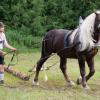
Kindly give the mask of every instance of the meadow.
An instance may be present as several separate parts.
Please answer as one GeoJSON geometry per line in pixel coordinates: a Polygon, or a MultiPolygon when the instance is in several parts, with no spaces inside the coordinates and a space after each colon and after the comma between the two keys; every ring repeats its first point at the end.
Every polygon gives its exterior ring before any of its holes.
{"type": "MultiPolygon", "coordinates": [[[[34,77],[34,73],[31,77],[29,81],[24,81],[8,73],[5,73],[5,82],[4,86],[0,86],[0,100],[100,100],[100,62],[100,54],[99,52],[95,59],[95,66],[96,72],[94,76],[88,81],[88,85],[92,88],[91,89],[87,91],[82,88],[81,85],[74,84],[76,85],[72,87],[68,87],[66,83],[59,67],[59,57],[56,55],[48,59],[44,66],[47,67],[53,64],[58,61],[58,63],[52,67],[51,66],[50,70],[42,71],[40,72],[39,81],[40,85],[38,86],[34,86],[32,85],[32,81],[34,77]],[[45,73],[48,77],[48,79],[46,82],[45,79],[45,73]]],[[[18,55],[19,61],[18,59],[18,64],[14,66],[12,66],[13,68],[14,69],[18,71],[29,75],[31,73],[27,71],[32,68],[36,63],[40,56],[40,52],[38,51],[34,51],[31,53],[21,53],[18,55]]],[[[77,60],[71,59],[69,59],[68,62],[68,71],[69,75],[74,82],[76,83],[77,77],[80,75],[77,60]]],[[[9,54],[5,57],[6,63],[8,63],[12,55],[10,54],[9,54]]],[[[88,72],[88,67],[86,66],[87,74],[88,72]]],[[[15,58],[14,61],[16,60],[15,58]]]]}
{"type": "MultiPolygon", "coordinates": [[[[0,20],[4,22],[5,26],[5,32],[7,39],[8,43],[17,48],[19,52],[18,58],[18,63],[17,65],[11,67],[15,70],[28,75],[32,74],[29,81],[24,81],[6,72],[5,75],[5,84],[2,86],[0,86],[0,100],[100,100],[100,51],[98,54],[95,59],[95,66],[96,72],[94,76],[88,81],[88,84],[91,88],[91,90],[85,91],[81,86],[76,84],[72,87],[68,87],[65,81],[59,66],[59,58],[57,55],[53,56],[49,59],[47,61],[44,66],[47,67],[52,65],[56,62],[58,62],[57,64],[50,68],[50,70],[42,71],[40,73],[39,77],[39,81],[40,85],[38,86],[34,86],[32,85],[32,81],[34,78],[34,73],[27,72],[36,64],[40,56],[41,41],[47,32],[48,31],[55,28],[59,28],[72,30],[76,28],[78,26],[79,22],[79,16],[82,16],[83,19],[88,15],[96,10],[100,10],[100,2],[99,0],[95,0],[95,2],[92,0],[62,0],[64,1],[58,0],[2,0],[0,3],[0,20]],[[45,75],[49,76],[47,81],[45,81],[45,75]]],[[[68,62],[68,71],[69,75],[74,82],[76,83],[76,81],[80,74],[77,60],[73,59],[69,59],[68,62]]],[[[6,66],[8,64],[12,56],[12,54],[8,54],[5,57],[6,66]]],[[[88,74],[88,70],[89,71],[87,66],[86,65],[86,70],[88,74]]],[[[8,52],[10,50],[6,49],[4,49],[8,52]]],[[[16,59],[14,59],[14,64],[16,61],[16,59]]]]}

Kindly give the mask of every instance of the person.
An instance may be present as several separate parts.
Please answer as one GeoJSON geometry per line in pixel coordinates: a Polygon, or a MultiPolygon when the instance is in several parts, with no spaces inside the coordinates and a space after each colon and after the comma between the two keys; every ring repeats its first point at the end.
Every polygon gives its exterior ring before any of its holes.
{"type": "Polygon", "coordinates": [[[5,47],[8,48],[13,51],[14,51],[18,50],[10,45],[9,44],[7,41],[4,30],[5,30],[5,26],[3,22],[0,22],[0,84],[4,84],[4,55],[7,53],[3,51],[4,46],[5,47]]]}

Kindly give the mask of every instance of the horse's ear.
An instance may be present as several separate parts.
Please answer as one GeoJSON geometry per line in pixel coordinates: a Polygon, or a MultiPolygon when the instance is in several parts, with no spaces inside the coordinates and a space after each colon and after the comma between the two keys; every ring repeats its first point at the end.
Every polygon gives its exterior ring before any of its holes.
{"type": "Polygon", "coordinates": [[[100,13],[100,11],[95,11],[94,13],[97,15],[99,15],[100,13]]]}
{"type": "Polygon", "coordinates": [[[97,12],[93,12],[97,15],[99,14],[97,12]]]}
{"type": "Polygon", "coordinates": [[[79,20],[79,24],[80,26],[83,22],[84,21],[82,17],[80,15],[79,20]]]}
{"type": "Polygon", "coordinates": [[[93,9],[93,11],[97,16],[97,9],[93,9]]]}

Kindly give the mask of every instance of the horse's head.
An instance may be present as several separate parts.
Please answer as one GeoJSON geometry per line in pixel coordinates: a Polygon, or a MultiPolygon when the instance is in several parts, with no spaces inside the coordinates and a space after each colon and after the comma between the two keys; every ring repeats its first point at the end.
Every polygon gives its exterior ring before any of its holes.
{"type": "Polygon", "coordinates": [[[98,41],[100,45],[100,11],[96,11],[98,12],[95,12],[96,16],[95,19],[94,32],[94,37],[96,38],[94,38],[97,42],[98,44],[98,41]]]}

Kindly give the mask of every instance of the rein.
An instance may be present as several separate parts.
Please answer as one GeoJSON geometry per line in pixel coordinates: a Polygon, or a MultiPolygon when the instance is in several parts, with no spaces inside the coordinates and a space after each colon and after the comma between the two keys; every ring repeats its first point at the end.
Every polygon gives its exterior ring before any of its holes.
{"type": "Polygon", "coordinates": [[[7,70],[10,66],[16,66],[14,65],[18,64],[18,53],[14,51],[10,51],[8,52],[3,56],[9,55],[7,54],[13,53],[12,57],[11,57],[10,61],[7,66],[7,70]],[[16,63],[12,63],[15,57],[16,57],[16,63]]]}
{"type": "MultiPolygon", "coordinates": [[[[73,46],[65,47],[57,52],[58,53],[54,53],[41,59],[42,60],[55,55],[58,54],[59,54],[65,50],[68,49],[70,49],[76,45],[80,44],[78,43],[76,44],[71,45],[73,46]]],[[[43,70],[49,70],[50,68],[58,63],[58,60],[57,62],[53,64],[50,66],[49,66],[45,69],[43,70]]],[[[36,68],[36,64],[35,63],[34,67],[29,70],[29,72],[33,72],[33,69],[36,68]]]]}
{"type": "MultiPolygon", "coordinates": [[[[65,50],[65,49],[69,49],[79,44],[80,42],[77,43],[72,45],[73,46],[65,47],[57,52],[57,54],[59,54],[65,50]]],[[[46,67],[48,68],[44,68],[43,70],[39,70],[41,71],[48,70],[52,67],[58,63],[58,60],[57,62],[49,66],[46,67]]],[[[52,54],[41,59],[41,60],[44,59],[45,59],[52,56],[56,55],[56,53],[54,53],[52,54]]],[[[32,71],[36,68],[36,63],[33,68],[31,68],[28,72],[34,72],[36,71],[32,71]]],[[[33,73],[28,76],[30,76],[34,74],[35,73],[33,73]]],[[[94,46],[96,47],[100,47],[100,46],[94,46]]],[[[100,49],[97,51],[100,52],[100,49]]]]}

